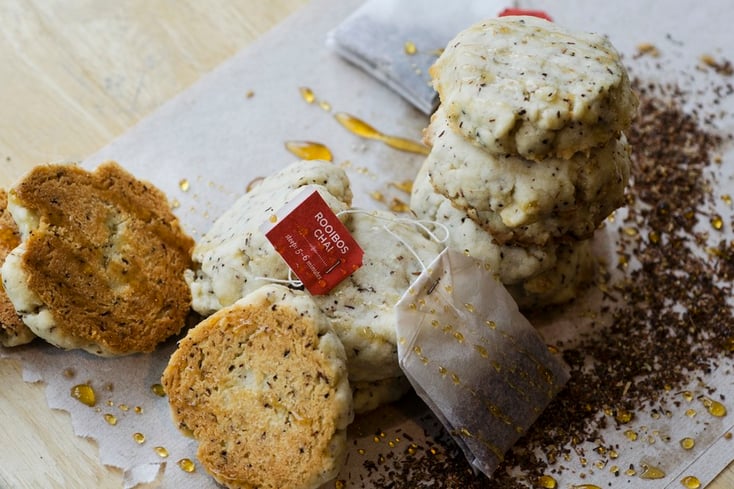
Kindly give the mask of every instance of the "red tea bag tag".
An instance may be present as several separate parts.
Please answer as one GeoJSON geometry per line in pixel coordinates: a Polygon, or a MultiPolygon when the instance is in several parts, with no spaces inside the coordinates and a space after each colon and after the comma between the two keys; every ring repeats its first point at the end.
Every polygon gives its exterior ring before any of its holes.
{"type": "Polygon", "coordinates": [[[532,16],[544,19],[552,22],[553,21],[549,14],[544,11],[540,10],[525,9],[517,8],[506,8],[498,14],[498,17],[511,16],[532,16]]]}
{"type": "Polygon", "coordinates": [[[312,295],[325,294],[361,266],[364,252],[315,188],[308,188],[271,216],[261,227],[267,238],[312,295]]]}

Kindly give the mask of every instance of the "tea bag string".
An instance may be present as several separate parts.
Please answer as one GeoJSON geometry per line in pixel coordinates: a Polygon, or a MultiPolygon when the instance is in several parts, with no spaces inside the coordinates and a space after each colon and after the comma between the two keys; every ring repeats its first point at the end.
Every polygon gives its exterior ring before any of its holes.
{"type": "MultiPolygon", "coordinates": [[[[386,221],[390,223],[400,223],[412,225],[417,227],[428,235],[430,239],[445,247],[450,235],[448,228],[444,224],[435,221],[404,218],[390,219],[380,216],[368,211],[357,209],[349,209],[340,212],[335,215],[340,216],[346,214],[356,214],[360,213],[368,215],[376,219],[386,221]],[[436,228],[442,231],[439,236],[431,227],[436,228]]],[[[427,266],[418,254],[416,250],[386,224],[382,226],[384,230],[405,247],[413,256],[420,265],[422,270],[427,272],[427,266]]]]}
{"type": "Polygon", "coordinates": [[[294,288],[299,288],[303,286],[303,281],[293,278],[293,273],[292,269],[288,266],[288,279],[280,279],[273,277],[262,276],[258,276],[254,277],[255,280],[259,280],[277,284],[287,285],[294,288]]]}
{"type": "MultiPolygon", "coordinates": [[[[390,223],[401,223],[415,226],[425,233],[432,240],[445,247],[450,235],[448,228],[443,224],[435,221],[404,218],[390,219],[380,216],[368,211],[357,209],[349,209],[336,213],[337,217],[347,214],[356,214],[360,213],[368,215],[376,219],[386,221],[390,223]],[[438,235],[432,227],[441,231],[438,235]]],[[[287,279],[279,279],[274,277],[258,276],[254,279],[274,283],[281,284],[296,288],[303,287],[303,282],[295,278],[293,270],[289,266],[287,279]]],[[[423,272],[427,271],[427,266],[418,254],[415,249],[387,225],[383,225],[383,229],[405,247],[413,256],[420,265],[423,272]]]]}

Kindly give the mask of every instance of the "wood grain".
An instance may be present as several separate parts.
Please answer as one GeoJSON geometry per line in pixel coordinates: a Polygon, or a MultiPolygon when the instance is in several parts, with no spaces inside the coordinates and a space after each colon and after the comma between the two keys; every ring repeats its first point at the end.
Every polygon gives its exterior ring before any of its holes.
{"type": "MultiPolygon", "coordinates": [[[[303,5],[308,0],[206,0],[130,0],[110,2],[102,0],[3,0],[0,4],[0,122],[0,187],[6,187],[36,164],[54,161],[78,161],[98,150],[135,123],[303,5]]],[[[18,363],[0,359],[0,377],[3,383],[0,405],[0,487],[10,489],[42,488],[57,489],[87,487],[121,489],[123,474],[100,464],[96,444],[73,435],[69,415],[47,408],[43,385],[23,383],[18,363]]]]}
{"type": "MultiPolygon", "coordinates": [[[[198,78],[248,44],[308,0],[208,0],[130,0],[115,2],[100,0],[3,0],[0,4],[0,140],[0,187],[7,187],[35,164],[53,161],[78,161],[102,147],[171,97],[190,86],[198,78]]],[[[73,436],[68,414],[47,408],[42,385],[23,383],[18,363],[0,359],[0,377],[3,382],[0,411],[0,487],[14,489],[95,487],[117,489],[122,487],[122,473],[100,464],[95,443],[73,436]]],[[[734,487],[734,463],[708,488],[725,489],[734,487]]]]}

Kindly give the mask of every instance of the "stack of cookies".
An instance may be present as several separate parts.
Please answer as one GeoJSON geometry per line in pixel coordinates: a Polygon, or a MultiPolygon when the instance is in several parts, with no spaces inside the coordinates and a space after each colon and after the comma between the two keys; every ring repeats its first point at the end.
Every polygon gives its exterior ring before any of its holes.
{"type": "Polygon", "coordinates": [[[630,168],[630,150],[623,132],[629,127],[637,108],[637,99],[630,87],[629,78],[617,52],[605,38],[594,34],[569,32],[548,21],[534,17],[512,16],[480,22],[455,36],[430,71],[441,101],[424,136],[432,149],[414,183],[411,207],[419,217],[444,223],[451,230],[450,246],[485,262],[497,274],[523,309],[561,303],[573,298],[593,275],[594,264],[588,240],[607,215],[623,204],[630,168]]]}

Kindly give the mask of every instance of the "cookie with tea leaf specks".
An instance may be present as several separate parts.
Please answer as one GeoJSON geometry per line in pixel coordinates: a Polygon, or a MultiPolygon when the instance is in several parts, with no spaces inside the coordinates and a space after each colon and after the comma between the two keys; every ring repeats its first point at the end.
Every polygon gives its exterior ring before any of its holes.
{"type": "Polygon", "coordinates": [[[308,293],[292,290],[280,285],[266,285],[208,317],[189,331],[171,356],[162,378],[173,418],[179,428],[191,434],[198,441],[197,457],[206,470],[220,483],[229,488],[290,489],[315,489],[336,476],[346,458],[346,428],[353,418],[352,394],[349,386],[344,348],[328,322],[308,293]]]}
{"type": "Polygon", "coordinates": [[[444,244],[419,227],[414,220],[399,217],[388,211],[354,211],[345,226],[364,251],[363,265],[326,294],[314,296],[315,302],[330,320],[346,351],[351,382],[367,382],[400,377],[403,373],[398,364],[395,305],[425,267],[433,261],[444,248],[444,244]]]}
{"type": "Polygon", "coordinates": [[[498,155],[515,154],[536,162],[551,157],[566,159],[577,153],[584,153],[616,137],[629,127],[638,107],[638,99],[631,88],[628,74],[617,51],[606,38],[599,34],[571,31],[553,22],[529,16],[507,16],[480,21],[457,34],[431,68],[430,73],[451,126],[473,144],[489,153],[498,155]]]}
{"type": "Polygon", "coordinates": [[[193,296],[193,309],[203,315],[208,315],[233,303],[263,285],[276,280],[287,280],[289,276],[289,267],[260,229],[262,223],[291,200],[299,195],[308,186],[312,186],[335,213],[348,209],[351,204],[352,194],[349,181],[344,170],[331,162],[315,161],[297,161],[264,178],[248,192],[236,200],[213,224],[197,243],[193,252],[194,266],[185,274],[193,296]]]}
{"type": "Polygon", "coordinates": [[[612,138],[603,144],[584,153],[577,153],[569,158],[550,157],[540,161],[532,161],[517,155],[502,155],[490,154],[473,145],[452,129],[442,105],[435,114],[425,134],[433,147],[426,163],[433,187],[490,233],[497,243],[543,246],[554,241],[587,239],[606,217],[625,202],[625,191],[630,175],[630,147],[624,135],[612,138]]]}

